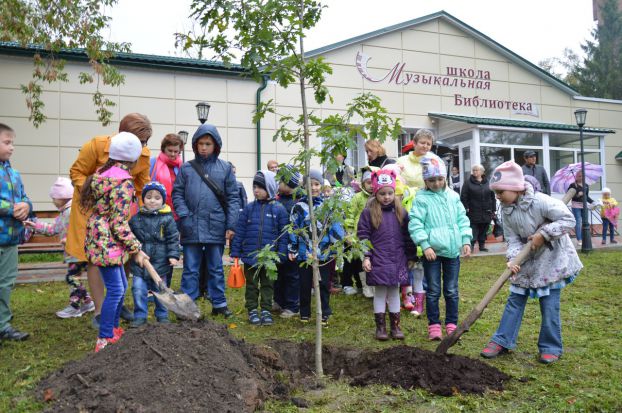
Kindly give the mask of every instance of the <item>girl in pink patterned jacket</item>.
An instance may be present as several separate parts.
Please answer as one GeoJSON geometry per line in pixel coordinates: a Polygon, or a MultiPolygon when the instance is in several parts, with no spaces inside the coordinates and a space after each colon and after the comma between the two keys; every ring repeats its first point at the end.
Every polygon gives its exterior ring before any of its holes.
{"type": "Polygon", "coordinates": [[[87,222],[85,245],[85,253],[89,262],[99,267],[106,289],[106,295],[102,306],[98,339],[95,348],[95,353],[120,339],[124,331],[119,324],[121,311],[127,286],[127,279],[123,266],[132,255],[141,268],[148,257],[141,249],[141,244],[132,233],[129,225],[130,209],[134,195],[134,187],[130,170],[141,154],[142,144],[136,136],[128,132],[122,132],[111,138],[109,150],[109,160],[93,175],[88,178],[82,188],[81,205],[84,211],[93,210],[87,222]]]}
{"type": "MultiPolygon", "coordinates": [[[[59,214],[52,224],[40,220],[26,221],[23,223],[28,227],[33,229],[35,233],[41,234],[47,236],[53,236],[58,235],[61,243],[64,247],[66,240],[73,194],[74,190],[70,179],[59,176],[50,189],[50,196],[54,204],[59,209],[59,214]]],[[[58,317],[63,318],[80,317],[85,313],[94,310],[95,306],[91,298],[86,289],[77,278],[86,268],[86,263],[80,261],[64,252],[64,262],[68,264],[68,270],[65,277],[66,281],[71,287],[69,306],[55,313],[58,317]]]]}

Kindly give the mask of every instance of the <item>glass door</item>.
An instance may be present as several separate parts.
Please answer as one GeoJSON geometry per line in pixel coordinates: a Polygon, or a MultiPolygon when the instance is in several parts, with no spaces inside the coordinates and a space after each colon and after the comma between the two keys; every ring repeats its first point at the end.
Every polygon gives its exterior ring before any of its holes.
{"type": "Polygon", "coordinates": [[[472,162],[471,157],[471,141],[459,143],[459,160],[461,180],[460,184],[462,188],[464,182],[469,178],[471,171],[472,162]]]}

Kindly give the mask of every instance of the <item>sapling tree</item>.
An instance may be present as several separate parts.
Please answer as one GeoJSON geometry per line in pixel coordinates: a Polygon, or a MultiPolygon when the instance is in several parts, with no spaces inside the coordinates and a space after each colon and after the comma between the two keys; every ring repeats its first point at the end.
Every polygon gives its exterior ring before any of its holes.
{"type": "Polygon", "coordinates": [[[26,97],[26,105],[30,114],[29,118],[37,128],[46,120],[42,95],[44,82],[50,84],[58,81],[67,82],[68,76],[65,70],[65,60],[58,57],[62,49],[83,49],[89,60],[91,71],[80,72],[79,79],[80,84],[95,83],[96,89],[92,97],[98,119],[105,126],[111,121],[112,113],[110,109],[116,104],[101,92],[100,87],[104,85],[117,86],[123,83],[124,77],[116,68],[107,62],[117,52],[129,52],[129,44],[106,41],[100,32],[109,26],[110,18],[105,13],[106,9],[116,4],[118,0],[2,0],[0,10],[0,41],[13,42],[23,47],[31,46],[39,50],[34,55],[34,67],[31,80],[19,86],[26,97]]]}
{"type": "MultiPolygon", "coordinates": [[[[376,96],[368,93],[360,95],[351,102],[344,113],[322,118],[309,109],[307,94],[311,94],[318,105],[331,100],[329,89],[325,84],[327,75],[332,73],[331,67],[322,57],[306,58],[304,45],[305,33],[319,22],[324,7],[318,0],[194,0],[191,5],[191,14],[206,30],[198,36],[191,33],[177,33],[177,44],[186,49],[195,48],[210,50],[216,58],[228,64],[237,59],[258,82],[265,75],[282,87],[299,87],[301,113],[296,116],[289,114],[279,114],[280,126],[273,137],[301,149],[289,162],[307,177],[312,162],[319,162],[328,171],[335,172],[338,167],[334,154],[356,148],[356,136],[383,141],[398,134],[400,130],[399,121],[391,118],[376,96]],[[322,141],[320,147],[311,144],[312,133],[322,141]]],[[[311,199],[308,195],[309,227],[295,229],[290,226],[285,236],[295,235],[306,241],[311,250],[302,265],[312,265],[316,307],[316,375],[323,376],[321,308],[319,289],[320,268],[319,243],[333,226],[343,225],[346,203],[338,196],[330,197],[315,210],[311,199]]],[[[346,258],[361,257],[365,248],[370,247],[359,242],[352,236],[331,240],[328,250],[339,267],[346,258]]],[[[275,278],[275,261],[279,257],[267,246],[257,253],[258,262],[275,278]]],[[[255,120],[262,118],[267,112],[276,113],[276,104],[271,100],[260,104],[255,115],[255,120]]],[[[311,181],[306,179],[306,193],[311,195],[311,181]]]]}

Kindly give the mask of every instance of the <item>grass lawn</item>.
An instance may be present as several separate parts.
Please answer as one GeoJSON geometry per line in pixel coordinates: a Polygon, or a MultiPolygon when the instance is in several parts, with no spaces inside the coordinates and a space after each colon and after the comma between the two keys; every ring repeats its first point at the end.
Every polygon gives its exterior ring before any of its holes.
{"type": "MultiPolygon", "coordinates": [[[[622,300],[622,252],[619,248],[592,253],[583,259],[586,268],[572,285],[562,292],[562,314],[565,355],[557,364],[546,366],[537,362],[537,341],[540,319],[537,300],[529,300],[516,351],[489,363],[514,377],[504,392],[475,396],[439,397],[420,390],[412,391],[380,386],[353,388],[342,382],[332,381],[323,389],[304,392],[300,390],[294,395],[309,401],[308,412],[411,412],[496,411],[501,412],[622,411],[622,318],[619,305],[622,300]]],[[[0,412],[39,412],[44,406],[33,398],[32,390],[40,379],[67,361],[85,357],[94,347],[96,332],[90,328],[90,318],[62,320],[55,317],[54,312],[66,305],[68,290],[62,282],[32,285],[20,285],[15,289],[12,299],[15,326],[33,334],[28,341],[21,343],[4,342],[0,347],[0,412]]],[[[374,326],[370,299],[338,295],[331,298],[334,315],[324,333],[324,344],[380,349],[397,343],[393,342],[379,343],[373,339],[374,326]]],[[[314,337],[314,324],[303,326],[296,319],[284,320],[277,318],[273,327],[254,327],[247,324],[242,291],[228,291],[229,304],[236,316],[230,321],[230,330],[236,337],[258,343],[268,339],[279,338],[297,341],[312,341],[314,337]]],[[[504,257],[480,257],[464,261],[460,277],[460,317],[465,317],[497,278],[504,266],[504,257]]],[[[497,327],[507,296],[507,287],[503,289],[474,326],[450,352],[475,358],[497,327]]],[[[426,321],[403,314],[402,324],[406,334],[406,344],[432,350],[437,345],[427,341],[426,321]]],[[[265,412],[298,412],[299,408],[286,402],[267,402],[265,412]]],[[[203,313],[208,313],[209,305],[200,300],[203,313]]],[[[131,306],[131,294],[126,300],[131,306]]]]}

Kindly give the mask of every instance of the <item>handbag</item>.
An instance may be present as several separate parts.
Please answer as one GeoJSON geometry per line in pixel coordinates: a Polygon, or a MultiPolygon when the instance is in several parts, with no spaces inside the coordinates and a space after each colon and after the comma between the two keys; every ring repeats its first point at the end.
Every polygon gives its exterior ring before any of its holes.
{"type": "Polygon", "coordinates": [[[229,272],[229,276],[227,282],[228,287],[233,288],[240,288],[244,287],[245,283],[245,278],[243,270],[239,263],[239,259],[235,257],[234,263],[231,267],[229,272]]]}
{"type": "Polygon", "coordinates": [[[189,163],[212,192],[214,193],[225,213],[227,212],[227,208],[228,206],[225,194],[220,188],[216,182],[206,174],[204,172],[196,159],[189,161],[189,163]]]}

